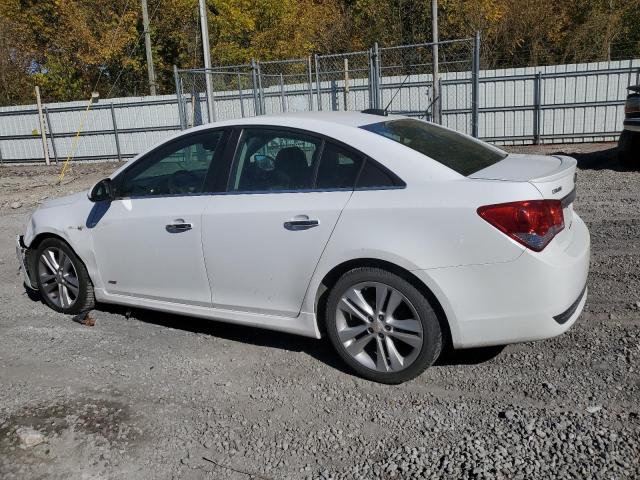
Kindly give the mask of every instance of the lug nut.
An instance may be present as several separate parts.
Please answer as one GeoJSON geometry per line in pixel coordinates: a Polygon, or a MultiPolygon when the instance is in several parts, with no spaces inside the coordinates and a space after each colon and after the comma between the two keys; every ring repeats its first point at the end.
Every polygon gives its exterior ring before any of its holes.
{"type": "Polygon", "coordinates": [[[382,315],[378,315],[380,316],[378,317],[380,321],[383,321],[384,319],[384,315],[380,314],[382,315]]]}
{"type": "Polygon", "coordinates": [[[373,328],[369,327],[368,329],[367,327],[367,332],[371,334],[374,331],[373,328]]]}
{"type": "Polygon", "coordinates": [[[378,336],[378,337],[382,339],[384,338],[384,334],[383,333],[379,333],[378,336]]]}
{"type": "Polygon", "coordinates": [[[391,326],[389,325],[385,325],[385,327],[384,327],[386,331],[391,331],[391,326]]]}

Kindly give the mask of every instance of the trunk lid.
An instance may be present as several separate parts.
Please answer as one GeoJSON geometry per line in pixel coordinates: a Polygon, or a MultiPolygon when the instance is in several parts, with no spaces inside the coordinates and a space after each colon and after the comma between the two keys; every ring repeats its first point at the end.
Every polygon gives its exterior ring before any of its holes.
{"type": "Polygon", "coordinates": [[[562,200],[565,225],[567,232],[571,228],[573,216],[573,201],[575,197],[575,182],[577,162],[574,158],[560,155],[539,155],[509,154],[505,159],[470,175],[469,178],[475,179],[526,182],[531,183],[541,194],[544,199],[562,200]]]}

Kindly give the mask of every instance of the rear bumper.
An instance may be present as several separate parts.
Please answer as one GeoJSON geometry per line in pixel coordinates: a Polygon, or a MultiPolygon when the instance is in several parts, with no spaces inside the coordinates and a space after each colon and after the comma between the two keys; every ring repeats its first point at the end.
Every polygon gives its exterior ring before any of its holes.
{"type": "Polygon", "coordinates": [[[579,296],[569,308],[563,312],[553,317],[556,322],[561,325],[564,324],[572,318],[582,302],[585,297],[586,299],[587,287],[586,284],[579,296]]]}
{"type": "Polygon", "coordinates": [[[32,283],[29,274],[26,258],[26,253],[27,249],[24,244],[23,236],[19,235],[20,236],[16,236],[16,254],[18,261],[19,267],[25,286],[33,290],[37,289],[32,285],[32,283]]]}
{"type": "Polygon", "coordinates": [[[454,348],[464,348],[507,344],[549,338],[562,334],[571,327],[581,313],[587,298],[586,284],[588,275],[590,252],[590,241],[588,229],[578,215],[574,214],[570,240],[566,242],[553,242],[541,253],[526,251],[516,260],[504,263],[476,265],[413,272],[424,279],[425,283],[438,286],[435,292],[441,302],[449,321],[454,348]]]}

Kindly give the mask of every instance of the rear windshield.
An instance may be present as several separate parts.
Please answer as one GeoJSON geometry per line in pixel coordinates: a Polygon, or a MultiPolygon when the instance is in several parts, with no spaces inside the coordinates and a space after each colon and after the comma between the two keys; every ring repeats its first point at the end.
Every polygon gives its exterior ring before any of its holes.
{"type": "Polygon", "coordinates": [[[494,164],[505,158],[507,154],[486,144],[475,141],[456,132],[448,130],[436,125],[412,119],[399,119],[362,126],[361,128],[383,136],[402,144],[431,158],[461,174],[467,176],[494,164]]]}

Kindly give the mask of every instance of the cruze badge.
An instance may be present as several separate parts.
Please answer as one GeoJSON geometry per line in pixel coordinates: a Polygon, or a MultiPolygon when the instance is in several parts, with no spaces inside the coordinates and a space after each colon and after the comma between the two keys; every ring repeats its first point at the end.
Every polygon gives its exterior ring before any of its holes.
{"type": "Polygon", "coordinates": [[[559,186],[557,187],[552,190],[552,194],[555,194],[561,191],[562,190],[562,186],[559,186]]]}

